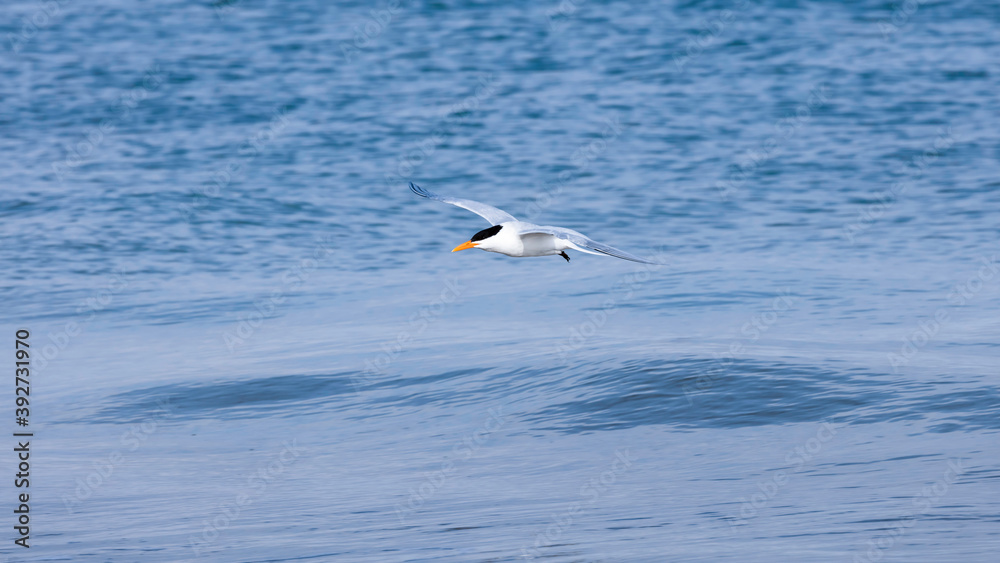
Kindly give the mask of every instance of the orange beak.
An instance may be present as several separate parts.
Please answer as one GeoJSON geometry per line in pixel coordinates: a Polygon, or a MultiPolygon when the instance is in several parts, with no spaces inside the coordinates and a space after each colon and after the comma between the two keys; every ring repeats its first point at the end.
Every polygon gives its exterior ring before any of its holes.
{"type": "Polygon", "coordinates": [[[476,247],[477,243],[470,241],[468,241],[458,246],[452,250],[452,252],[456,252],[458,251],[476,247]]]}

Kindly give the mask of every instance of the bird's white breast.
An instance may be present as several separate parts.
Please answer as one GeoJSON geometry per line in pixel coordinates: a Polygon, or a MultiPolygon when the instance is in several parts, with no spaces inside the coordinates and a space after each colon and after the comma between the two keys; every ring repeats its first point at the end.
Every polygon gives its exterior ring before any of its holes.
{"type": "Polygon", "coordinates": [[[567,247],[564,241],[549,234],[535,233],[520,236],[523,247],[523,252],[522,256],[542,256],[558,254],[567,247]]]}

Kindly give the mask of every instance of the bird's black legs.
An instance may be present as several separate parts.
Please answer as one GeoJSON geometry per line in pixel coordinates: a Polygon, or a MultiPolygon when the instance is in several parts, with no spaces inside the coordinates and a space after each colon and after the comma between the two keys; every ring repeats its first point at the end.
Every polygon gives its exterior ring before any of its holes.
{"type": "Polygon", "coordinates": [[[565,258],[568,263],[570,260],[570,258],[563,250],[562,252],[561,250],[560,255],[565,258]]]}

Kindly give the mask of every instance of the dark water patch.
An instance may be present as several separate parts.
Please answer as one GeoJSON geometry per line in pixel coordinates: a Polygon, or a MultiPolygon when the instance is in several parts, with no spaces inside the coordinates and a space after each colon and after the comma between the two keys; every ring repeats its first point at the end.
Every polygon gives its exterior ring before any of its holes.
{"type": "Polygon", "coordinates": [[[685,428],[729,428],[828,420],[864,424],[881,422],[932,420],[946,414],[947,421],[931,427],[939,432],[997,427],[1000,423],[998,393],[990,389],[942,392],[940,385],[903,383],[857,369],[838,370],[823,367],[751,360],[734,361],[725,367],[718,361],[699,358],[688,358],[670,361],[660,360],[630,363],[610,368],[601,367],[576,380],[576,388],[564,395],[575,395],[574,399],[561,401],[526,418],[543,429],[571,433],[618,429],[657,424],[685,428]]]}
{"type": "Polygon", "coordinates": [[[102,408],[85,420],[94,423],[123,423],[141,421],[167,410],[174,419],[216,418],[233,419],[267,416],[298,416],[321,408],[332,399],[350,397],[365,401],[364,417],[376,416],[398,407],[423,408],[433,406],[454,409],[507,397],[515,404],[533,402],[531,408],[514,408],[535,430],[580,433],[662,424],[682,429],[751,427],[827,420],[855,424],[927,420],[929,430],[938,433],[1000,428],[1000,392],[985,387],[955,391],[951,383],[908,383],[855,368],[841,369],[759,360],[737,360],[725,366],[715,359],[695,358],[636,360],[613,365],[608,361],[564,367],[538,367],[503,370],[495,368],[470,368],[411,376],[389,375],[374,377],[353,372],[319,375],[291,375],[204,384],[163,385],[110,396],[102,408]]]}
{"type": "Polygon", "coordinates": [[[145,421],[154,415],[167,413],[174,419],[218,418],[235,419],[267,415],[354,392],[351,372],[325,375],[286,375],[257,379],[199,384],[186,384],[166,385],[131,391],[115,395],[108,399],[107,404],[84,421],[93,423],[124,423],[145,421]]]}
{"type": "Polygon", "coordinates": [[[896,392],[869,383],[852,390],[849,386],[857,376],[824,368],[771,363],[751,360],[734,361],[726,367],[716,360],[690,358],[671,361],[657,360],[601,370],[583,378],[577,392],[588,396],[558,404],[530,418],[534,423],[563,432],[580,432],[618,429],[651,424],[663,424],[685,428],[725,428],[824,420],[842,416],[860,407],[875,404],[895,396],[896,392]]]}
{"type": "Polygon", "coordinates": [[[84,420],[93,423],[123,423],[143,421],[164,413],[175,419],[215,418],[236,419],[263,416],[300,416],[335,398],[364,396],[369,414],[380,406],[392,407],[407,406],[419,407],[434,404],[462,405],[477,397],[474,387],[464,392],[452,384],[463,377],[485,373],[483,369],[463,369],[426,375],[410,376],[387,375],[375,376],[354,372],[317,375],[284,375],[265,378],[198,384],[165,385],[130,391],[109,397],[102,408],[84,420]],[[402,391],[385,396],[380,391],[395,389],[402,391]]]}

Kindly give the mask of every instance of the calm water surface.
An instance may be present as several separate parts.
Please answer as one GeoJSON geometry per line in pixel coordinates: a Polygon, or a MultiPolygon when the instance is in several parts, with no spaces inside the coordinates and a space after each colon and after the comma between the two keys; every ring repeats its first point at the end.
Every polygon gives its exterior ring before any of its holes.
{"type": "Polygon", "coordinates": [[[1000,8],[993,2],[545,2],[119,2],[9,2],[2,8],[0,222],[2,333],[32,332],[32,550],[4,543],[8,560],[57,561],[993,561],[1000,544],[1000,389],[1000,98],[1000,8]],[[408,180],[438,192],[489,202],[529,221],[570,227],[639,255],[663,257],[667,266],[651,267],[584,254],[521,260],[488,253],[448,251],[487,225],[469,212],[412,196],[408,180]]]}

